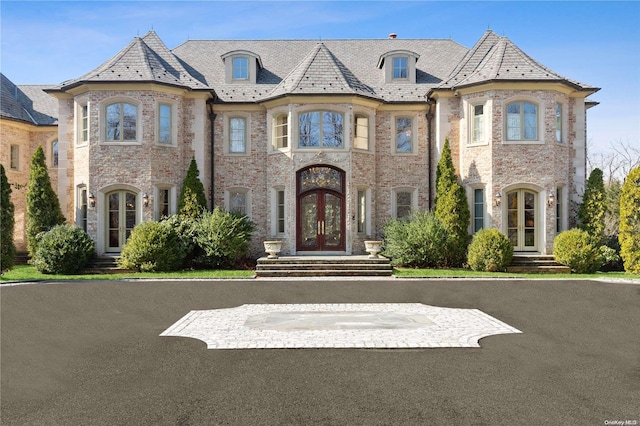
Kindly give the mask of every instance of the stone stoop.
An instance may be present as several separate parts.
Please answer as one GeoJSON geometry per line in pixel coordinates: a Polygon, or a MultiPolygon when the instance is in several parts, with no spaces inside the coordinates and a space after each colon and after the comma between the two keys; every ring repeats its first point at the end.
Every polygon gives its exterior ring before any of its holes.
{"type": "Polygon", "coordinates": [[[284,256],[273,259],[265,257],[258,259],[256,267],[256,277],[312,277],[335,276],[358,276],[387,277],[392,276],[393,270],[389,259],[381,256],[372,260],[366,255],[355,255],[353,256],[284,256]]]}
{"type": "Polygon", "coordinates": [[[531,254],[533,255],[514,255],[511,263],[507,268],[507,272],[516,273],[571,273],[570,267],[559,264],[555,261],[553,256],[547,255],[531,254]]]}
{"type": "Polygon", "coordinates": [[[27,265],[30,259],[28,252],[17,252],[14,258],[14,265],[27,265]]]}
{"type": "Polygon", "coordinates": [[[120,257],[113,255],[102,255],[100,256],[94,256],[89,262],[82,270],[82,273],[93,274],[101,274],[124,273],[136,272],[138,271],[119,268],[117,264],[117,259],[120,257]]]}

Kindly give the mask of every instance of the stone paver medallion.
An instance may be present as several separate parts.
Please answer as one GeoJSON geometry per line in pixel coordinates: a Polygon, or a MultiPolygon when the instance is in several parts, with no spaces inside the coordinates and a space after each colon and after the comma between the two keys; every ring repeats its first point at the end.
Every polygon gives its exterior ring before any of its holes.
{"type": "Polygon", "coordinates": [[[206,342],[208,349],[298,348],[432,348],[455,347],[480,347],[479,340],[486,336],[522,332],[476,309],[441,308],[422,304],[401,303],[397,304],[252,304],[226,309],[191,311],[163,332],[160,336],[190,337],[206,342]]]}

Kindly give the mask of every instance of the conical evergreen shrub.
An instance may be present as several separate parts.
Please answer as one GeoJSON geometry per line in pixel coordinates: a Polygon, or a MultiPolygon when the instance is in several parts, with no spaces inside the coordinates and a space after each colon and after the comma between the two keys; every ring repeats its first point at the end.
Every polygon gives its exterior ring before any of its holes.
{"type": "Polygon", "coordinates": [[[207,209],[207,203],[203,183],[198,179],[199,172],[195,158],[192,158],[187,174],[184,180],[178,206],[178,214],[181,215],[191,217],[198,217],[207,209]]]}
{"type": "Polygon", "coordinates": [[[5,172],[4,166],[0,164],[0,273],[9,270],[13,267],[16,251],[13,239],[14,225],[15,221],[14,214],[14,206],[11,201],[10,196],[12,191],[5,172]]]}

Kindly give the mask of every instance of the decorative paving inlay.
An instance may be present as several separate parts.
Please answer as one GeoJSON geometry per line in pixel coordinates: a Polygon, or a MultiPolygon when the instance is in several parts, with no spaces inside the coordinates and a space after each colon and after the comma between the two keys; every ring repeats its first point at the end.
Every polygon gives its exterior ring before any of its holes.
{"type": "Polygon", "coordinates": [[[191,311],[163,332],[160,336],[188,337],[198,339],[206,343],[208,349],[300,348],[431,348],[454,347],[480,347],[479,340],[486,336],[522,332],[476,309],[443,308],[420,304],[401,303],[397,304],[252,304],[226,309],[191,311]]]}

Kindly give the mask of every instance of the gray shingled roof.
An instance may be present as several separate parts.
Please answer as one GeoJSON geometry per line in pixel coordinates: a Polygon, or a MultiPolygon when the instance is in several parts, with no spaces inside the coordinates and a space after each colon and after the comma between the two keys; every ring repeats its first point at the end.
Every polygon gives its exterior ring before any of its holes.
{"type": "Polygon", "coordinates": [[[53,125],[57,124],[57,118],[58,104],[56,99],[47,94],[44,90],[50,86],[34,85],[22,85],[18,86],[11,82],[7,77],[0,73],[1,86],[0,87],[0,116],[6,118],[20,121],[35,125],[53,125]]]}
{"type": "Polygon", "coordinates": [[[533,81],[537,82],[546,81],[561,82],[572,86],[579,90],[595,92],[599,89],[564,77],[545,67],[527,55],[507,38],[499,36],[489,30],[483,36],[462,60],[447,79],[439,85],[436,89],[457,89],[489,82],[504,81],[533,81]]]}
{"type": "Polygon", "coordinates": [[[435,87],[445,79],[467,52],[466,48],[451,40],[413,39],[374,39],[352,40],[323,40],[321,44],[314,40],[189,40],[171,51],[203,78],[205,83],[213,89],[221,102],[256,102],[287,94],[298,93],[357,94],[390,102],[422,102],[429,89],[435,87]],[[381,55],[394,50],[409,50],[417,53],[420,57],[417,67],[416,83],[384,84],[384,70],[376,68],[381,55]],[[251,51],[262,59],[263,68],[258,71],[256,84],[226,83],[223,54],[237,50],[251,51]],[[313,76],[317,81],[311,82],[313,76]]]}
{"type": "Polygon", "coordinates": [[[94,83],[152,82],[185,88],[193,90],[210,90],[210,88],[191,74],[186,68],[163,43],[154,31],[150,31],[143,38],[135,37],[130,44],[109,60],[90,72],[79,78],[67,81],[56,87],[53,91],[64,91],[81,84],[94,83]]]}

